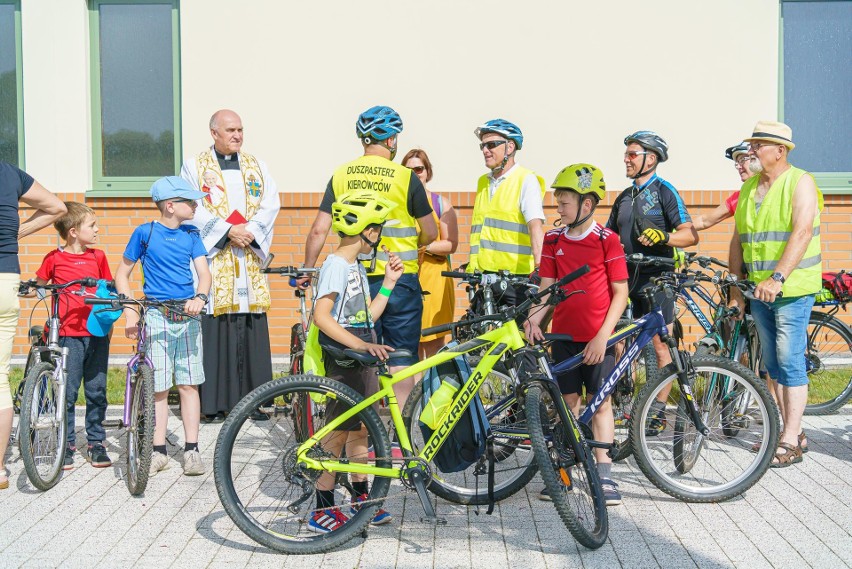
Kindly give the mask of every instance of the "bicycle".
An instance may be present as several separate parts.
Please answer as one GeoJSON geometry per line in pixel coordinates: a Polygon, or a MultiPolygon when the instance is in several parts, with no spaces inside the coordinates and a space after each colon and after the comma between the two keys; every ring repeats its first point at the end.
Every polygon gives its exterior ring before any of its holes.
{"type": "Polygon", "coordinates": [[[123,415],[118,427],[126,429],[126,474],[124,478],[130,494],[136,496],[144,493],[147,486],[152,455],[155,420],[154,399],[154,366],[148,355],[148,335],[145,315],[149,308],[161,309],[189,318],[195,318],[183,312],[186,300],[174,300],[162,301],[150,299],[116,298],[107,299],[99,298],[85,298],[85,304],[109,306],[111,310],[129,307],[139,312],[138,334],[135,352],[127,364],[126,381],[124,398],[123,415]]]}
{"type": "Polygon", "coordinates": [[[46,338],[44,328],[31,325],[30,332],[31,347],[23,380],[18,387],[16,397],[19,401],[20,416],[15,437],[28,478],[35,487],[44,492],[59,483],[67,445],[66,361],[68,349],[60,346],[60,298],[62,294],[78,294],[84,297],[86,288],[98,286],[95,278],[84,278],[61,284],[51,284],[37,285],[35,280],[22,281],[19,288],[19,295],[27,295],[31,289],[38,287],[50,293],[51,302],[46,338]],[[80,291],[71,291],[67,289],[80,284],[80,291]]]}
{"type": "Polygon", "coordinates": [[[845,311],[848,303],[852,300],[849,296],[836,296],[827,290],[823,290],[817,297],[809,319],[806,364],[809,380],[808,403],[805,408],[804,415],[824,415],[834,413],[852,399],[852,328],[835,316],[841,308],[845,311]],[[821,312],[819,308],[829,308],[828,312],[821,312]]]}
{"type": "MultiPolygon", "coordinates": [[[[822,415],[834,413],[852,398],[852,328],[835,316],[841,308],[845,309],[850,299],[838,298],[824,290],[817,298],[809,319],[805,360],[809,380],[808,401],[804,413],[808,415],[822,415]],[[829,308],[828,312],[821,312],[819,308],[829,308]]],[[[716,353],[741,362],[760,376],[760,342],[753,319],[748,313],[741,319],[732,320],[738,313],[726,306],[727,295],[723,290],[731,284],[731,277],[717,270],[712,277],[699,272],[677,273],[683,281],[679,288],[678,297],[695,317],[706,334],[698,343],[695,354],[716,353]],[[706,302],[715,313],[712,324],[690,296],[686,288],[694,290],[698,296],[706,302]],[[710,281],[722,291],[719,302],[697,283],[710,281]],[[720,323],[725,323],[725,329],[719,330],[720,323]]],[[[687,258],[706,268],[711,264],[727,269],[727,264],[712,257],[704,257],[687,254],[687,258]]]]}
{"type": "MultiPolygon", "coordinates": [[[[366,365],[378,365],[380,390],[365,398],[344,385],[322,377],[306,375],[281,378],[257,388],[239,403],[224,423],[217,442],[214,463],[215,484],[224,508],[236,525],[259,544],[288,553],[319,553],[339,546],[363,532],[385,500],[393,480],[398,480],[403,487],[416,492],[429,522],[440,523],[425,489],[434,479],[430,463],[499,360],[526,346],[515,319],[546,294],[556,298],[558,289],[582,274],[579,270],[503,313],[426,329],[421,332],[428,335],[491,320],[500,320],[501,326],[391,375],[386,371],[396,357],[409,355],[398,349],[387,362],[378,362],[374,356],[348,349],[345,355],[366,365]],[[416,429],[415,399],[410,398],[401,412],[392,387],[395,383],[473,350],[484,354],[472,374],[460,387],[434,433],[418,452],[409,434],[416,429]],[[352,517],[338,529],[322,535],[309,535],[302,530],[313,509],[305,504],[314,498],[316,482],[324,472],[372,476],[368,498],[350,509],[352,517]],[[251,410],[261,401],[279,397],[288,406],[305,392],[315,404],[313,418],[314,434],[301,442],[291,413],[281,413],[269,426],[246,421],[251,410]],[[339,428],[353,421],[364,425],[367,432],[366,451],[339,458],[325,448],[334,443],[339,428]],[[390,453],[390,439],[373,406],[387,396],[394,434],[404,455],[396,459],[390,453]]],[[[563,521],[580,543],[593,548],[603,545],[608,528],[602,490],[588,449],[575,426],[567,436],[578,467],[592,472],[587,479],[576,481],[575,488],[595,498],[595,531],[591,536],[576,522],[562,514],[563,521]]],[[[565,424],[573,424],[574,418],[564,404],[554,410],[565,424]]],[[[559,393],[555,383],[545,382],[547,392],[559,393]]],[[[533,447],[541,443],[540,437],[530,440],[533,447]]]]}
{"type": "MultiPolygon", "coordinates": [[[[648,288],[642,293],[653,310],[627,327],[617,331],[606,343],[610,347],[631,336],[635,337],[577,421],[590,447],[611,448],[611,443],[592,440],[591,418],[603,402],[615,389],[620,376],[628,366],[639,358],[640,351],[657,335],[668,345],[673,361],[661,371],[659,377],[645,384],[637,397],[630,423],[630,438],[637,464],[649,480],[663,491],[683,501],[698,502],[717,502],[741,494],[753,485],[768,469],[777,445],[780,430],[777,408],[765,385],[741,364],[715,356],[693,357],[679,349],[677,340],[669,334],[660,306],[653,299],[657,291],[671,291],[673,279],[664,275],[652,280],[656,288],[648,288]],[[734,433],[724,419],[729,408],[741,402],[743,393],[750,397],[752,415],[757,419],[734,433]],[[669,402],[665,407],[664,432],[648,432],[654,404],[663,389],[669,390],[669,402]],[[676,431],[674,436],[667,436],[667,427],[676,431]],[[723,468],[715,463],[721,459],[723,468]],[[756,443],[757,453],[751,452],[756,443]]],[[[558,467],[560,457],[554,457],[554,469],[545,469],[539,459],[539,467],[551,498],[563,502],[558,508],[578,510],[578,518],[583,519],[583,507],[553,472],[561,473],[558,467]]],[[[531,434],[538,432],[534,401],[536,394],[534,385],[527,392],[526,407],[531,434]]],[[[582,364],[582,354],[550,367],[549,373],[555,376],[582,364]]],[[[546,356],[543,348],[537,347],[539,362],[546,356]]]]}

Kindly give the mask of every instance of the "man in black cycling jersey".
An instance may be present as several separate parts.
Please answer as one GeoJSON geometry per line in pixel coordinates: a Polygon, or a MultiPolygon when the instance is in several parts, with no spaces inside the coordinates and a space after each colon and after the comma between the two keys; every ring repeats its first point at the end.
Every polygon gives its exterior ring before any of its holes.
{"type": "MultiPolygon", "coordinates": [[[[637,252],[647,256],[674,258],[674,247],[682,248],[697,244],[699,239],[690,217],[676,189],[669,183],[656,174],[657,165],[668,159],[668,145],[659,135],[651,131],[638,131],[626,137],[624,159],[627,177],[633,178],[633,184],[622,192],[614,202],[607,226],[619,234],[626,256],[637,252]]],[[[642,316],[651,310],[641,293],[642,288],[649,285],[651,279],[672,268],[665,266],[632,266],[628,261],[630,298],[634,308],[634,317],[642,316]]],[[[657,418],[649,422],[645,429],[648,436],[658,434],[664,426],[662,419],[664,405],[669,389],[663,389],[658,396],[654,414],[657,418]]],[[[672,362],[667,346],[655,335],[653,342],[660,369],[672,362]]],[[[662,306],[665,319],[669,324],[673,319],[674,301],[659,294],[657,299],[662,306]]]]}

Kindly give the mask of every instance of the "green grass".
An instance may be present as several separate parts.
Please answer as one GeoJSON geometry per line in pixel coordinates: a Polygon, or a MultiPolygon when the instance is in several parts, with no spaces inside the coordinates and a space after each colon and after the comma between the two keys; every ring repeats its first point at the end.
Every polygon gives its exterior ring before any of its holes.
{"type": "MultiPolygon", "coordinates": [[[[107,380],[107,398],[108,404],[115,404],[120,405],[124,403],[124,395],[126,379],[126,367],[112,367],[108,369],[107,380]]],[[[10,375],[10,383],[12,392],[14,394],[23,376],[23,367],[12,368],[10,375]]],[[[84,393],[81,385],[78,395],[77,405],[85,405],[84,393]]]]}

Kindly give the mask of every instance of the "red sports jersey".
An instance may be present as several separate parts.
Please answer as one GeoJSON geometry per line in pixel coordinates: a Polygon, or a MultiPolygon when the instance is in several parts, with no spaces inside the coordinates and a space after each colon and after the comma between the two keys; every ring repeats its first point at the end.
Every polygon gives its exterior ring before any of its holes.
{"type": "MultiPolygon", "coordinates": [[[[39,279],[57,284],[63,284],[71,281],[89,277],[97,279],[112,280],[112,275],[104,252],[96,249],[87,249],[85,253],[79,255],[66,252],[61,249],[57,249],[47,254],[36,274],[39,279]]],[[[86,327],[87,320],[91,311],[91,306],[84,304],[84,297],[74,294],[62,294],[60,298],[60,317],[61,323],[60,336],[91,336],[86,327]]],[[[76,285],[68,288],[73,291],[80,291],[80,286],[76,285]]]]}
{"type": "Polygon", "coordinates": [[[545,235],[539,272],[541,277],[557,279],[587,264],[591,268],[589,272],[566,286],[566,291],[583,290],[586,294],[576,294],[557,305],[551,330],[555,333],[570,334],[576,342],[589,342],[598,333],[604,321],[612,300],[611,282],[628,280],[628,274],[624,251],[618,235],[595,222],[582,236],[569,236],[565,227],[552,230],[545,235]]]}

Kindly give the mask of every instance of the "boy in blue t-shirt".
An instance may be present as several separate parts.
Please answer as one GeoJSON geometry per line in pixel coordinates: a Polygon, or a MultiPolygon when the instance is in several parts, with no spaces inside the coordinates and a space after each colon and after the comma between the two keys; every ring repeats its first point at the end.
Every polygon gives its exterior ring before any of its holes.
{"type": "MultiPolygon", "coordinates": [[[[206,303],[212,280],[204,247],[196,228],[181,224],[193,218],[200,199],[207,195],[196,190],[180,177],[171,176],[158,179],[151,188],[151,195],[161,213],[160,219],[137,227],[132,234],[115,277],[116,291],[121,294],[130,295],[129,279],[136,262],[140,260],[144,274],[143,292],[147,298],[158,300],[186,300],[184,311],[191,315],[199,315],[206,303]],[[197,275],[197,289],[193,284],[193,266],[197,275]]],[[[200,400],[197,386],[204,382],[200,321],[151,308],[146,313],[148,340],[148,354],[154,365],[155,413],[154,449],[150,470],[151,477],[169,466],[166,444],[168,409],[168,392],[173,383],[177,385],[181,403],[181,414],[185,435],[185,444],[183,470],[185,475],[201,475],[206,471],[197,447],[200,418],[200,400]]],[[[137,339],[139,314],[128,307],[125,311],[127,338],[137,339]]]]}

